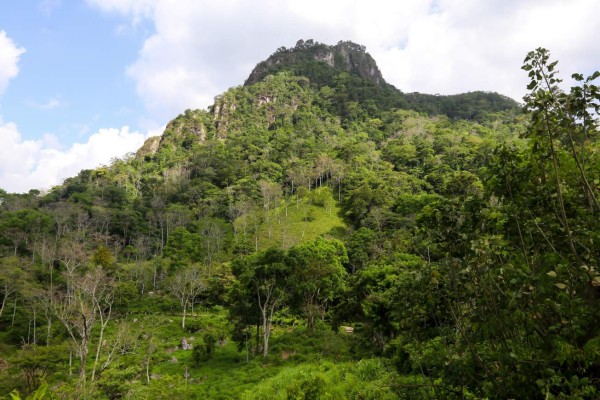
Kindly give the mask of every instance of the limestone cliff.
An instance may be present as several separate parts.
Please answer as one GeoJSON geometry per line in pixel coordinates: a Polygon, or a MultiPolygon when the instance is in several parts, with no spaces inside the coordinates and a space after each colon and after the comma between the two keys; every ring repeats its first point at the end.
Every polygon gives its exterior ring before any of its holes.
{"type": "Polygon", "coordinates": [[[348,41],[341,41],[336,45],[332,46],[308,40],[299,40],[294,48],[288,49],[284,47],[280,48],[266,60],[256,66],[244,84],[251,85],[261,81],[267,76],[283,70],[289,70],[298,75],[306,76],[317,81],[323,78],[329,78],[331,70],[338,72],[346,72],[379,85],[386,83],[376,63],[364,46],[348,41]]]}

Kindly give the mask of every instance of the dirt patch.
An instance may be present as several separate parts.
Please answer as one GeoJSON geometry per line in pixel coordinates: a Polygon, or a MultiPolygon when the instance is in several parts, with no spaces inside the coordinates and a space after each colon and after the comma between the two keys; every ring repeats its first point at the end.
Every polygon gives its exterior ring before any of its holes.
{"type": "Polygon", "coordinates": [[[282,351],[284,352],[281,352],[281,358],[282,360],[286,360],[291,356],[295,355],[296,353],[296,351],[290,352],[286,351],[282,351]]]}

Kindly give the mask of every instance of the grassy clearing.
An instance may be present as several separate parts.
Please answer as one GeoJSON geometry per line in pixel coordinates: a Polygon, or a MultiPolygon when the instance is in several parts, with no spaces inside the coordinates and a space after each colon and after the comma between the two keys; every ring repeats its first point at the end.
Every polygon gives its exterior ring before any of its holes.
{"type": "Polygon", "coordinates": [[[340,216],[341,209],[333,197],[330,188],[323,187],[311,191],[298,198],[294,197],[283,200],[279,207],[270,210],[268,216],[263,216],[263,221],[258,228],[257,237],[258,250],[274,247],[288,248],[301,243],[311,241],[324,234],[333,233],[337,230],[346,230],[346,225],[340,216]]]}

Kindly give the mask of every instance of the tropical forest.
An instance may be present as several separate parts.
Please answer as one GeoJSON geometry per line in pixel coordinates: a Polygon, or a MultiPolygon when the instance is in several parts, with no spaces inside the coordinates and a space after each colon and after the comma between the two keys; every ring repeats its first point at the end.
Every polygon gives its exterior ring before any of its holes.
{"type": "Polygon", "coordinates": [[[139,150],[95,169],[84,170],[48,190],[17,194],[0,190],[0,398],[14,399],[599,399],[600,391],[600,203],[599,71],[589,76],[561,70],[549,51],[540,47],[524,55],[522,70],[512,72],[528,77],[528,94],[520,103],[500,94],[480,91],[447,96],[405,92],[387,83],[365,47],[345,40],[333,45],[302,39],[292,48],[281,47],[251,71],[246,82],[217,96],[208,109],[187,109],[170,121],[161,136],[149,138],[139,150]],[[563,78],[575,83],[566,90],[563,78]]]}

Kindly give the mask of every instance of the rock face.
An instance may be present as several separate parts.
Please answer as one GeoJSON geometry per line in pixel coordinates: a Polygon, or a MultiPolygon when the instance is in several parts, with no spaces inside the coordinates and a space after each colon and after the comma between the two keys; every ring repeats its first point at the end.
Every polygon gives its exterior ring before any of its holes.
{"type": "Polygon", "coordinates": [[[179,148],[177,147],[190,148],[196,144],[204,142],[207,138],[208,132],[212,126],[210,114],[204,110],[187,110],[175,118],[168,123],[161,137],[149,138],[139,151],[136,153],[138,157],[144,157],[148,155],[153,155],[160,149],[166,147],[179,148]]]}
{"type": "Polygon", "coordinates": [[[158,149],[161,140],[161,136],[155,136],[147,139],[142,146],[136,153],[137,158],[142,158],[148,155],[154,155],[158,149]]]}
{"type": "Polygon", "coordinates": [[[294,48],[288,49],[281,47],[266,60],[258,64],[245,82],[245,86],[254,84],[261,81],[267,76],[283,70],[291,70],[300,75],[310,76],[315,69],[319,69],[320,65],[313,65],[317,62],[341,72],[344,71],[379,85],[386,83],[376,63],[364,46],[348,41],[340,41],[335,47],[309,40],[299,40],[294,48]]]}

